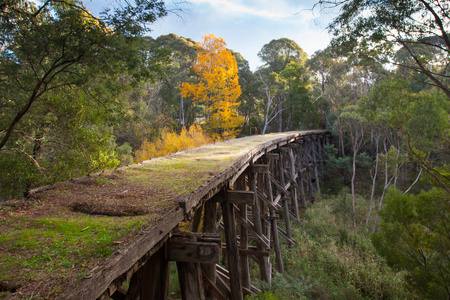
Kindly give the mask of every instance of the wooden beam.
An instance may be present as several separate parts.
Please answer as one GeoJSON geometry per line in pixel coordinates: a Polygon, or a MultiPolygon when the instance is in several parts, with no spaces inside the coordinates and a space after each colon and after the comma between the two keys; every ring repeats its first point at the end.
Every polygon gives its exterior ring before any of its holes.
{"type": "Polygon", "coordinates": [[[165,247],[161,247],[150,259],[147,263],[136,272],[131,279],[128,291],[126,295],[126,300],[139,299],[149,299],[162,300],[166,299],[168,295],[169,269],[169,262],[165,258],[165,247]]]}
{"type": "Polygon", "coordinates": [[[168,260],[170,261],[185,262],[198,263],[215,264],[220,262],[221,245],[214,243],[195,242],[173,241],[169,241],[168,246],[168,260]]]}
{"type": "Polygon", "coordinates": [[[203,204],[201,207],[196,210],[194,216],[191,227],[191,231],[193,232],[197,232],[199,230],[200,222],[201,224],[201,219],[203,211],[203,204]]]}
{"type": "Polygon", "coordinates": [[[289,149],[289,160],[290,166],[289,164],[290,178],[290,182],[293,184],[293,188],[291,190],[291,194],[292,202],[294,206],[294,214],[296,219],[298,220],[300,219],[299,214],[298,204],[296,184],[297,173],[295,169],[295,164],[294,151],[291,147],[291,149],[289,149]]]}
{"type": "Polygon", "coordinates": [[[205,204],[205,208],[203,226],[203,232],[206,233],[213,233],[217,232],[217,203],[213,201],[207,201],[205,204]]]}
{"type": "MultiPolygon", "coordinates": [[[[255,203],[252,207],[252,213],[254,228],[257,234],[261,236],[263,235],[263,229],[261,217],[261,213],[262,207],[260,207],[260,201],[262,205],[264,202],[257,199],[255,203]]],[[[258,262],[260,270],[260,279],[265,281],[270,282],[269,266],[267,265],[270,263],[268,257],[258,257],[258,262]]],[[[249,175],[250,188],[255,194],[259,195],[260,191],[258,191],[259,187],[257,185],[258,179],[261,175],[251,172],[249,175]]],[[[263,249],[262,245],[258,243],[257,247],[258,251],[263,249]]],[[[268,165],[267,170],[268,172],[268,165]]],[[[261,193],[262,195],[262,190],[261,193]]]]}
{"type": "Polygon", "coordinates": [[[275,210],[278,210],[277,204],[282,197],[280,196],[282,195],[278,195],[273,204],[261,191],[259,191],[257,192],[259,199],[260,199],[271,208],[275,210]]]}
{"type": "Polygon", "coordinates": [[[228,184],[228,188],[232,188],[231,187],[241,176],[247,169],[250,164],[250,162],[247,162],[247,163],[243,165],[229,181],[228,184]]]}
{"type": "MultiPolygon", "coordinates": [[[[217,218],[218,220],[217,211],[217,203],[212,201],[207,201],[204,206],[203,232],[206,233],[217,233],[217,218]]],[[[206,264],[201,265],[203,277],[213,284],[217,283],[216,282],[216,265],[206,264]]],[[[214,288],[209,285],[205,285],[205,297],[210,300],[214,295],[215,291],[213,290],[214,288]]],[[[215,297],[219,299],[218,295],[215,297]]]]}
{"type": "MultiPolygon", "coordinates": [[[[240,265],[241,269],[242,281],[243,288],[250,288],[250,272],[249,261],[248,256],[244,255],[240,255],[240,265]]],[[[239,238],[239,245],[241,249],[248,249],[248,239],[249,241],[248,230],[244,224],[240,224],[239,229],[240,233],[239,238]]],[[[246,190],[247,186],[246,185],[246,175],[244,172],[238,179],[235,183],[235,190],[246,190]]],[[[247,204],[239,204],[238,208],[243,219],[246,224],[248,217],[247,204]]],[[[249,205],[253,205],[255,201],[255,197],[253,192],[251,192],[253,195],[253,202],[249,205]]]]}
{"type": "MultiPolygon", "coordinates": [[[[275,209],[269,208],[270,213],[270,217],[273,219],[270,221],[271,227],[271,232],[273,237],[275,254],[276,258],[277,266],[279,273],[284,274],[284,267],[281,253],[281,249],[278,236],[277,224],[277,220],[275,219],[276,215],[275,209]]],[[[269,201],[273,203],[273,194],[271,182],[270,173],[267,173],[265,178],[266,182],[267,193],[269,197],[269,201]]]]}
{"type": "MultiPolygon", "coordinates": [[[[203,273],[203,277],[202,275],[204,286],[205,286],[205,290],[210,290],[211,292],[211,296],[215,297],[218,300],[225,300],[228,298],[227,297],[223,295],[216,283],[211,280],[207,275],[203,273]]],[[[212,298],[207,296],[206,296],[207,299],[212,298]]]]}
{"type": "Polygon", "coordinates": [[[287,233],[279,227],[278,228],[278,233],[280,233],[280,234],[290,245],[295,246],[296,244],[295,240],[294,240],[290,237],[289,237],[287,233]]]}
{"type": "Polygon", "coordinates": [[[237,237],[234,208],[234,205],[230,203],[221,203],[224,223],[225,233],[225,238],[227,249],[228,267],[230,271],[230,277],[231,299],[236,300],[243,300],[242,287],[241,274],[239,262],[239,256],[237,244],[237,237]]]}
{"type": "Polygon", "coordinates": [[[250,191],[243,191],[227,190],[226,193],[226,198],[225,196],[225,192],[226,191],[222,190],[217,193],[217,194],[213,196],[210,200],[211,201],[222,203],[224,202],[236,204],[242,204],[253,205],[255,201],[255,197],[254,192],[250,191]]]}
{"type": "Polygon", "coordinates": [[[220,234],[208,233],[199,233],[177,232],[168,240],[167,244],[166,259],[170,261],[185,262],[198,263],[215,264],[219,262],[220,260],[221,239],[220,234]]]}
{"type": "Polygon", "coordinates": [[[279,153],[268,153],[267,155],[266,153],[266,158],[272,160],[279,160],[280,158],[280,157],[279,153]]]}
{"type": "Polygon", "coordinates": [[[269,241],[262,235],[258,234],[258,233],[254,228],[254,224],[251,223],[250,220],[245,221],[243,217],[242,217],[240,213],[238,213],[237,216],[241,222],[254,236],[265,249],[269,249],[270,247],[269,241]]]}
{"type": "Polygon", "coordinates": [[[217,271],[217,286],[227,297],[229,300],[231,297],[231,289],[229,284],[230,280],[228,270],[227,272],[223,272],[227,270],[218,265],[216,265],[217,271]]]}
{"type": "Polygon", "coordinates": [[[252,173],[268,173],[269,171],[269,165],[267,164],[255,164],[250,166],[250,169],[252,173]]]}
{"type": "Polygon", "coordinates": [[[280,191],[286,195],[289,195],[289,192],[287,190],[290,186],[290,184],[286,185],[283,186],[283,185],[279,183],[276,179],[271,176],[270,180],[271,180],[272,184],[273,182],[277,188],[281,190],[280,191]],[[287,188],[286,187],[287,185],[287,188]]]}
{"type": "MultiPolygon", "coordinates": [[[[203,281],[201,272],[200,265],[196,263],[177,262],[178,273],[180,284],[180,288],[183,300],[205,300],[203,281]]],[[[151,298],[140,298],[143,299],[153,299],[151,298]]]]}

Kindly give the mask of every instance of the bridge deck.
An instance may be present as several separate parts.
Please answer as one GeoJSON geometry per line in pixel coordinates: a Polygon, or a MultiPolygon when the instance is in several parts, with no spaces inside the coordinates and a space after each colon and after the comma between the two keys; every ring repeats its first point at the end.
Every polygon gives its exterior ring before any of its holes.
{"type": "Polygon", "coordinates": [[[136,265],[140,258],[148,254],[164,240],[177,225],[191,215],[192,210],[204,199],[213,195],[225,184],[230,184],[243,168],[264,153],[290,140],[309,135],[325,133],[323,131],[301,131],[255,136],[232,140],[174,154],[127,167],[80,178],[33,190],[25,198],[6,202],[0,205],[0,291],[15,291],[11,298],[33,297],[33,299],[58,297],[62,299],[96,299],[111,283],[136,265]]]}

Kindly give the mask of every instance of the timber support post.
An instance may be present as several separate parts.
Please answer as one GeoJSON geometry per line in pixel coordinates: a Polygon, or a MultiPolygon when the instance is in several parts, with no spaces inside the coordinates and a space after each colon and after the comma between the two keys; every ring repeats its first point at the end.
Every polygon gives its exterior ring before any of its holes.
{"type": "Polygon", "coordinates": [[[205,289],[203,283],[204,282],[202,272],[201,264],[205,264],[214,265],[219,263],[221,251],[221,235],[213,233],[197,233],[177,232],[171,237],[167,243],[166,259],[169,261],[176,261],[177,265],[180,287],[182,298],[188,300],[201,299],[205,299],[205,289]]]}

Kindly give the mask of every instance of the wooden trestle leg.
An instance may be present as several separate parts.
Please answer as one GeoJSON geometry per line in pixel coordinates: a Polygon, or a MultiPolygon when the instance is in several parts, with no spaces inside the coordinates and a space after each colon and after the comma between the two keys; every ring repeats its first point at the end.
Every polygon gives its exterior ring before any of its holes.
{"type": "MultiPolygon", "coordinates": [[[[271,231],[273,238],[273,243],[277,265],[278,272],[282,274],[284,274],[284,267],[281,254],[281,250],[278,233],[278,228],[277,221],[278,217],[273,207],[269,207],[269,221],[271,225],[271,231]]],[[[266,179],[266,183],[267,193],[269,197],[269,201],[273,203],[274,202],[273,195],[272,185],[270,179],[270,173],[266,174],[265,175],[266,179]]]]}
{"type": "MultiPolygon", "coordinates": [[[[270,250],[270,242],[266,245],[262,242],[263,238],[263,228],[262,224],[261,213],[263,202],[255,195],[258,195],[258,188],[257,184],[258,180],[257,176],[262,176],[264,172],[268,173],[268,165],[253,165],[251,169],[249,181],[250,181],[250,188],[254,193],[256,198],[253,206],[252,207],[252,215],[254,227],[255,234],[255,238],[260,237],[257,242],[256,245],[258,251],[266,251],[270,250]]],[[[260,279],[270,283],[271,279],[270,264],[268,256],[258,256],[257,258],[259,262],[260,272],[260,279]]]]}
{"type": "MultiPolygon", "coordinates": [[[[217,203],[213,201],[207,201],[204,206],[203,232],[208,233],[217,233],[217,203]]],[[[206,299],[214,299],[215,292],[216,276],[216,264],[202,264],[201,268],[206,280],[208,284],[205,284],[205,295],[206,299]]]]}
{"type": "Polygon", "coordinates": [[[126,295],[126,300],[135,300],[133,299],[148,300],[154,299],[157,300],[163,300],[167,298],[168,294],[169,272],[169,263],[165,258],[165,246],[164,246],[154,253],[144,266],[143,266],[135,273],[131,279],[128,291],[126,295]]]}
{"type": "MultiPolygon", "coordinates": [[[[228,268],[230,276],[231,299],[235,300],[239,300],[243,299],[242,286],[242,281],[239,261],[239,257],[238,246],[236,237],[237,237],[235,218],[234,204],[225,202],[221,203],[223,216],[226,246],[227,250],[227,254],[228,268]]],[[[227,197],[225,194],[225,198],[227,197]]]]}

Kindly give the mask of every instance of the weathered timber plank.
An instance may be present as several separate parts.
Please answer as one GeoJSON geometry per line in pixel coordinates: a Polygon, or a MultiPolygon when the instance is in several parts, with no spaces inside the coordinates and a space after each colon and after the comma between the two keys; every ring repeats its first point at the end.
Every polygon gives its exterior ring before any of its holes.
{"type": "Polygon", "coordinates": [[[279,153],[268,153],[267,155],[266,153],[266,158],[272,160],[279,160],[280,158],[280,157],[279,153]]]}
{"type": "Polygon", "coordinates": [[[290,186],[290,184],[286,185],[283,186],[282,184],[278,182],[278,180],[271,176],[270,180],[271,180],[272,184],[273,182],[277,188],[281,190],[280,191],[286,195],[290,194],[289,193],[287,190],[290,186]],[[287,189],[286,187],[287,185],[287,189]]]}
{"type": "MultiPolygon", "coordinates": [[[[250,288],[250,269],[248,256],[240,255],[240,263],[242,278],[242,282],[243,288],[250,288]]],[[[249,239],[248,230],[242,223],[239,227],[240,234],[239,237],[239,245],[241,249],[248,249],[248,243],[249,239]]],[[[246,180],[246,176],[247,172],[241,174],[243,175],[239,177],[234,186],[235,190],[247,190],[246,180]]],[[[244,220],[247,221],[248,215],[247,204],[239,204],[238,208],[244,220]]],[[[253,201],[248,205],[253,205],[256,199],[255,194],[251,192],[253,196],[253,201]]]]}
{"type": "MultiPolygon", "coordinates": [[[[211,291],[211,296],[215,297],[218,300],[225,300],[227,299],[222,293],[216,283],[209,279],[207,275],[203,273],[203,276],[202,276],[205,289],[211,291]]],[[[208,295],[206,298],[208,299],[208,295]]]]}
{"type": "Polygon", "coordinates": [[[169,240],[168,245],[168,255],[167,259],[170,261],[185,262],[214,264],[219,263],[220,259],[220,253],[221,246],[217,243],[193,242],[179,241],[175,241],[169,240]]]}
{"type": "MultiPolygon", "coordinates": [[[[258,190],[259,186],[257,185],[258,179],[261,175],[261,174],[250,172],[249,177],[250,190],[257,194],[258,198],[255,202],[255,204],[251,207],[252,211],[252,217],[255,231],[257,236],[263,236],[263,229],[261,217],[261,211],[263,208],[263,201],[260,201],[259,196],[260,192],[258,190]]],[[[268,271],[267,273],[269,261],[269,257],[256,257],[256,260],[259,266],[260,270],[260,279],[270,282],[270,275],[268,271]]],[[[263,250],[263,244],[257,243],[257,250],[263,250]]],[[[270,246],[270,242],[266,243],[270,246]]],[[[268,171],[268,165],[267,168],[268,171]]]]}
{"type": "Polygon", "coordinates": [[[205,300],[203,281],[201,272],[200,265],[196,263],[177,262],[177,266],[179,279],[180,283],[180,288],[183,300],[205,300]]]}
{"type": "MultiPolygon", "coordinates": [[[[170,276],[169,262],[165,258],[165,247],[161,247],[155,254],[151,256],[150,260],[144,265],[144,272],[142,280],[142,285],[140,289],[138,294],[140,299],[145,299],[162,300],[167,299],[169,287],[169,274],[170,276]]],[[[134,296],[130,299],[136,299],[134,296]]]]}
{"type": "MultiPolygon", "coordinates": [[[[284,267],[281,252],[280,242],[279,242],[277,226],[277,217],[276,213],[274,209],[269,209],[270,213],[271,221],[270,219],[271,227],[272,231],[271,232],[273,237],[275,254],[276,258],[277,265],[278,271],[279,273],[284,274],[284,267]]],[[[266,174],[265,174],[267,193],[269,197],[269,201],[273,203],[273,194],[271,182],[270,173],[266,174]]]]}
{"type": "Polygon", "coordinates": [[[244,164],[229,181],[229,188],[237,181],[246,170],[250,164],[250,162],[248,162],[244,164]]]}
{"type": "Polygon", "coordinates": [[[290,237],[289,237],[287,233],[279,227],[278,228],[278,232],[290,245],[295,246],[296,244],[295,240],[294,240],[290,237]]]}
{"type": "Polygon", "coordinates": [[[240,213],[237,213],[236,215],[239,219],[240,220],[242,225],[246,227],[247,230],[251,232],[261,245],[263,245],[265,248],[266,249],[270,248],[269,241],[262,235],[258,234],[254,227],[255,227],[249,219],[245,220],[240,213]]]}
{"type": "MultiPolygon", "coordinates": [[[[215,234],[217,231],[217,203],[212,201],[208,201],[204,205],[203,233],[208,233],[215,234]]],[[[202,276],[204,280],[208,280],[207,281],[212,284],[205,285],[205,297],[210,300],[215,295],[220,300],[220,297],[216,295],[215,287],[216,279],[216,265],[205,264],[201,266],[202,272],[203,276],[202,276]]]]}
{"type": "Polygon", "coordinates": [[[226,295],[227,299],[230,299],[231,295],[231,289],[229,285],[229,277],[227,277],[228,280],[224,279],[225,275],[223,274],[219,271],[217,271],[217,275],[216,282],[217,286],[222,292],[222,293],[226,295]]]}
{"type": "Polygon", "coordinates": [[[199,230],[200,222],[201,224],[201,219],[203,211],[203,204],[200,208],[195,211],[193,220],[191,226],[191,230],[192,232],[196,232],[199,230]]]}
{"type": "Polygon", "coordinates": [[[268,173],[269,171],[269,165],[267,164],[255,164],[251,165],[251,172],[254,173],[268,173]]]}
{"type": "MultiPolygon", "coordinates": [[[[278,209],[277,205],[271,202],[262,192],[258,190],[257,193],[258,198],[260,199],[271,208],[275,209],[273,210],[278,210],[278,209]]],[[[276,199],[275,203],[278,203],[279,200],[281,200],[281,195],[278,195],[277,199],[276,199]]]]}
{"type": "Polygon", "coordinates": [[[255,200],[255,197],[254,192],[250,191],[227,190],[226,195],[227,195],[225,198],[225,193],[222,189],[210,199],[210,201],[221,202],[219,203],[226,202],[236,204],[244,204],[253,205],[255,200]]]}

